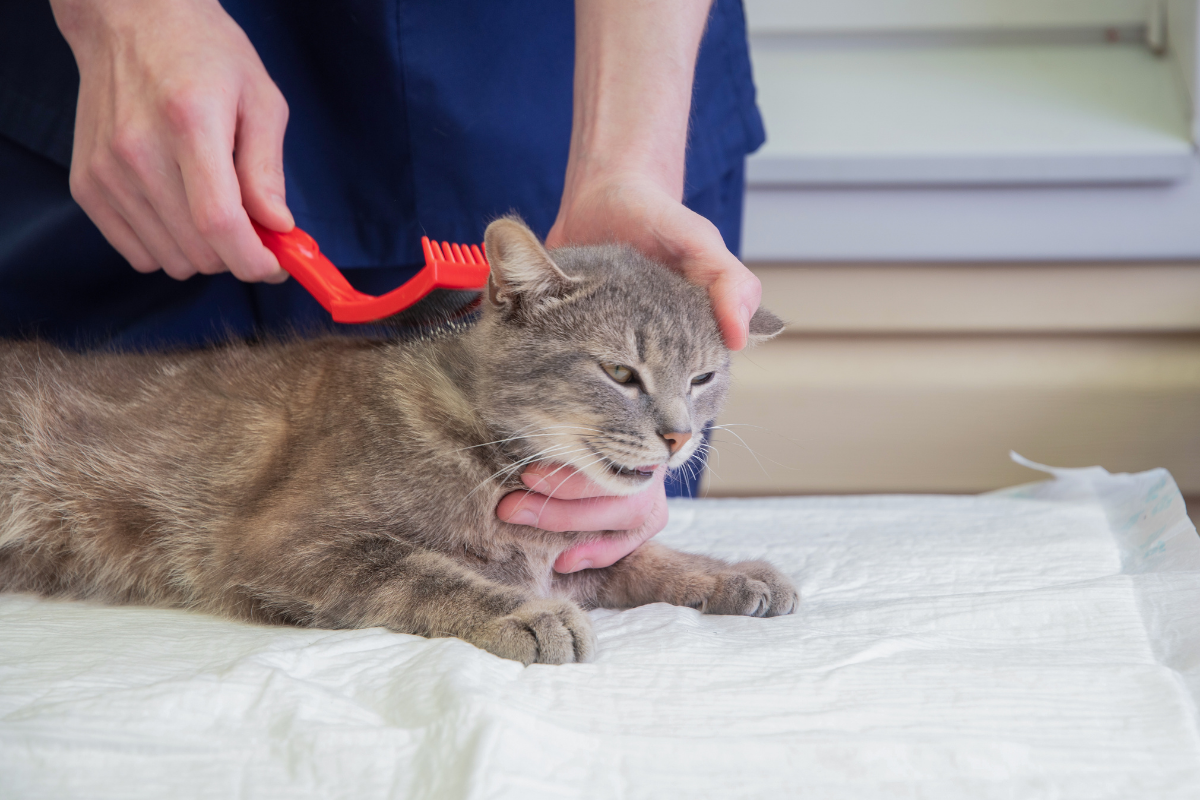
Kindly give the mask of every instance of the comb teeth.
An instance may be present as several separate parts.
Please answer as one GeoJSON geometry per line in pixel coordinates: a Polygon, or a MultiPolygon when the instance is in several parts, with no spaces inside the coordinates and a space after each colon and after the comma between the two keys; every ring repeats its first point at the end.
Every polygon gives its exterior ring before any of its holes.
{"type": "Polygon", "coordinates": [[[472,265],[487,265],[488,263],[485,255],[478,245],[461,245],[454,243],[428,240],[430,252],[434,260],[453,264],[472,265]]]}

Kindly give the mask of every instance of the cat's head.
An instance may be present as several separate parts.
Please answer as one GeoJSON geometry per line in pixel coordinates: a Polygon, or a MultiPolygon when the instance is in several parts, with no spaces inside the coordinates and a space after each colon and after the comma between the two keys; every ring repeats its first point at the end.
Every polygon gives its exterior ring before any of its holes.
{"type": "MultiPolygon", "coordinates": [[[[635,493],[646,486],[656,466],[681,467],[703,443],[703,431],[712,424],[724,403],[729,381],[730,355],[718,327],[706,290],[626,246],[608,245],[545,250],[534,234],[516,218],[493,221],[485,236],[492,273],[480,325],[482,413],[495,429],[520,438],[522,456],[571,465],[615,494],[635,493]]],[[[781,332],[783,324],[771,313],[761,308],[750,321],[751,341],[769,338],[781,332]]]]}

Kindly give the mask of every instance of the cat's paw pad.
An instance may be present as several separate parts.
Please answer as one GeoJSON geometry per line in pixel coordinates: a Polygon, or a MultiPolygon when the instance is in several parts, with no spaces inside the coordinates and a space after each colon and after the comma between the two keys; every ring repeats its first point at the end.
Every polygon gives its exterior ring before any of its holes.
{"type": "Polygon", "coordinates": [[[498,656],[524,663],[562,664],[589,660],[596,647],[595,636],[586,613],[576,604],[564,600],[536,599],[524,603],[512,612],[491,622],[476,644],[498,656]]]}
{"type": "Polygon", "coordinates": [[[759,617],[769,617],[790,614],[799,606],[799,595],[792,581],[769,564],[760,561],[739,563],[714,575],[714,585],[702,609],[705,613],[721,615],[739,615],[759,617]]]}

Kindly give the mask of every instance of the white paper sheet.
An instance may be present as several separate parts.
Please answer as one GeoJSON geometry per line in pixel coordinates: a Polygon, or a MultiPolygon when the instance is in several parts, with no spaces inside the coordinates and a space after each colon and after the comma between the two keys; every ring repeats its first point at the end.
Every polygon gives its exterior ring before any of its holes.
{"type": "Polygon", "coordinates": [[[593,611],[601,649],[592,664],[522,668],[453,639],[431,641],[377,630],[335,632],[247,626],[185,612],[115,608],[0,594],[0,798],[591,798],[595,797],[1018,798],[1200,798],[1200,742],[1195,711],[1200,682],[1200,546],[1173,481],[1161,470],[1125,477],[1094,470],[1057,471],[1053,481],[981,497],[860,497],[680,502],[663,542],[732,559],[768,558],[798,579],[803,605],[794,616],[767,620],[708,616],[661,604],[623,612],[593,611]]]}

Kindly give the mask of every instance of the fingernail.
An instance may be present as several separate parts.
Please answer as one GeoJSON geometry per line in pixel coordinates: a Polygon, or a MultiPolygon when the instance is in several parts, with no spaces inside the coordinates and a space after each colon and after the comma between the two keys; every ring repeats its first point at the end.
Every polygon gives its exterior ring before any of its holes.
{"type": "Polygon", "coordinates": [[[534,526],[537,521],[537,516],[532,510],[526,509],[520,509],[508,522],[519,525],[534,526]]]}
{"type": "Polygon", "coordinates": [[[521,476],[522,482],[530,489],[534,491],[541,492],[545,486],[545,482],[541,476],[526,473],[521,476]]]}

